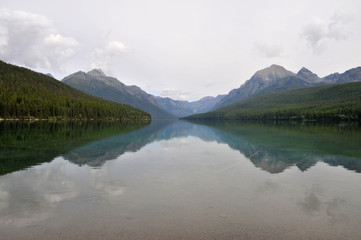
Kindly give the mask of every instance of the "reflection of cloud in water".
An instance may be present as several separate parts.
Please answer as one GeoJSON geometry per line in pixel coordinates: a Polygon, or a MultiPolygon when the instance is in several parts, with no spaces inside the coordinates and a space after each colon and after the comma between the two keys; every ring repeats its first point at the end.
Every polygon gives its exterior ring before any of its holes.
{"type": "Polygon", "coordinates": [[[120,180],[115,177],[112,171],[113,167],[111,162],[99,169],[84,168],[80,171],[79,167],[59,158],[50,163],[48,163],[20,172],[16,176],[12,175],[2,176],[0,186],[0,226],[15,226],[19,227],[40,224],[48,218],[58,205],[62,201],[73,198],[80,195],[87,196],[94,200],[107,199],[110,197],[117,197],[123,195],[126,188],[120,180]],[[83,174],[80,178],[79,179],[79,174],[83,174]]]}
{"type": "Polygon", "coordinates": [[[99,169],[91,169],[90,173],[92,178],[94,188],[98,191],[102,192],[102,195],[111,196],[109,197],[114,197],[122,195],[126,189],[126,187],[122,186],[122,183],[113,179],[112,178],[112,174],[109,168],[112,169],[112,165],[108,164],[99,169]]]}
{"type": "Polygon", "coordinates": [[[348,220],[348,218],[347,216],[343,211],[344,206],[345,208],[346,202],[344,199],[334,198],[336,199],[331,199],[333,200],[329,202],[328,201],[326,210],[327,214],[330,218],[331,223],[334,224],[339,222],[343,222],[348,220]]]}
{"type": "Polygon", "coordinates": [[[259,187],[256,192],[264,194],[268,193],[272,193],[272,194],[281,190],[280,185],[277,183],[273,182],[269,180],[267,180],[264,184],[259,187]]]}
{"type": "Polygon", "coordinates": [[[172,151],[175,149],[179,149],[177,148],[189,146],[190,142],[195,140],[195,138],[193,137],[187,136],[189,137],[181,137],[173,138],[172,141],[165,140],[161,140],[159,143],[163,150],[168,150],[172,151]]]}
{"type": "Polygon", "coordinates": [[[0,194],[1,198],[0,205],[0,225],[20,226],[24,226],[38,223],[47,219],[51,211],[56,207],[58,203],[66,199],[73,198],[77,194],[74,190],[74,183],[66,179],[65,168],[66,164],[63,162],[55,160],[53,163],[31,169],[16,176],[16,179],[10,175],[3,177],[0,187],[0,194]]]}
{"type": "Polygon", "coordinates": [[[313,191],[311,192],[306,194],[306,196],[302,202],[300,202],[300,205],[303,210],[308,214],[312,215],[314,213],[318,213],[321,209],[321,202],[315,193],[313,191]]]}
{"type": "Polygon", "coordinates": [[[346,222],[348,219],[347,215],[344,210],[345,210],[346,202],[344,199],[338,198],[334,198],[329,201],[322,201],[321,197],[316,193],[314,189],[310,191],[306,191],[306,195],[303,201],[300,202],[299,205],[304,212],[308,215],[313,216],[326,215],[331,223],[333,224],[341,222],[346,222]]]}

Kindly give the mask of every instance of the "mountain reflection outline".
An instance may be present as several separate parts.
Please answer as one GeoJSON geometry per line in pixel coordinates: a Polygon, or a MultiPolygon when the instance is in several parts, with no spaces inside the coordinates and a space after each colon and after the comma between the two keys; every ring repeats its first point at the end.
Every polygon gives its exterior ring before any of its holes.
{"type": "Polygon", "coordinates": [[[86,145],[65,154],[64,158],[79,165],[86,164],[93,167],[99,167],[107,161],[115,159],[126,152],[135,152],[154,141],[167,140],[174,138],[193,136],[207,142],[214,142],[226,144],[231,148],[238,151],[251,161],[255,167],[273,174],[281,173],[294,165],[301,171],[306,171],[319,162],[324,162],[331,166],[341,166],[350,170],[361,172],[361,132],[359,126],[339,125],[333,125],[327,126],[314,124],[306,125],[299,123],[288,124],[234,123],[193,123],[184,121],[168,122],[167,123],[155,122],[141,129],[86,145]]]}

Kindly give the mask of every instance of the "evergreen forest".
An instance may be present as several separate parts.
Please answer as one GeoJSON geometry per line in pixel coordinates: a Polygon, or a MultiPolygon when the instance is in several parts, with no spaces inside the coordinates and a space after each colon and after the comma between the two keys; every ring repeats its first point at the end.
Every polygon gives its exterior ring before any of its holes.
{"type": "Polygon", "coordinates": [[[67,85],[49,76],[32,71],[28,69],[16,66],[0,61],[0,119],[68,119],[79,120],[90,119],[109,119],[127,121],[150,121],[151,116],[145,112],[130,106],[106,100],[86,94],[67,85]]]}

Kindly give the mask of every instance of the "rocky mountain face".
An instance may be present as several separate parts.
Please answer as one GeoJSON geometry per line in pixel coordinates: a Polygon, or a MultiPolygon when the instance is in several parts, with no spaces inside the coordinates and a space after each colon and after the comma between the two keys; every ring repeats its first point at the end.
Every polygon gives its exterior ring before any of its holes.
{"type": "Polygon", "coordinates": [[[106,76],[102,71],[98,69],[93,70],[86,73],[80,71],[66,77],[61,81],[68,85],[69,85],[79,90],[95,96],[101,97],[105,99],[129,105],[138,108],[151,114],[153,119],[171,119],[177,117],[168,112],[157,104],[156,99],[139,88],[134,86],[127,86],[115,78],[106,76]]]}
{"type": "Polygon", "coordinates": [[[302,67],[300,71],[297,74],[297,76],[310,83],[318,83],[322,81],[317,75],[306,68],[304,67],[302,67]]]}
{"type": "Polygon", "coordinates": [[[202,113],[210,111],[221,99],[227,95],[222,94],[224,95],[219,95],[215,97],[208,96],[201,99],[197,101],[193,102],[190,103],[191,109],[192,109],[194,113],[202,113]]]}
{"type": "Polygon", "coordinates": [[[229,105],[255,95],[286,91],[294,89],[310,87],[327,84],[361,81],[361,67],[351,69],[342,74],[338,73],[334,73],[323,78],[319,77],[308,69],[303,67],[297,74],[287,70],[283,66],[273,65],[269,67],[258,71],[248,80],[238,88],[231,91],[226,95],[219,95],[216,97],[205,97],[197,101],[192,102],[176,100],[169,98],[155,96],[147,93],[137,86],[128,86],[120,82],[118,79],[106,76],[101,69],[95,69],[86,73],[81,71],[64,78],[62,81],[67,84],[84,92],[110,100],[130,105],[141,109],[151,114],[153,118],[172,118],[188,116],[194,114],[203,113],[229,105]]]}
{"type": "Polygon", "coordinates": [[[216,104],[212,110],[214,110],[231,104],[245,99],[251,96],[270,93],[286,91],[294,89],[310,87],[328,84],[361,81],[361,67],[351,69],[341,74],[335,73],[320,79],[316,74],[304,67],[296,74],[291,72],[280,66],[276,65],[272,65],[271,67],[258,71],[247,81],[239,88],[231,91],[222,99],[216,104]]]}
{"type": "Polygon", "coordinates": [[[231,91],[215,105],[213,109],[217,109],[230,104],[240,101],[249,97],[257,93],[281,79],[286,77],[295,76],[295,74],[287,70],[281,66],[276,65],[272,65],[272,66],[258,71],[248,80],[239,88],[231,91]]]}
{"type": "Polygon", "coordinates": [[[254,95],[264,94],[271,93],[286,91],[301,88],[316,86],[324,84],[322,79],[320,78],[309,70],[307,68],[303,67],[297,74],[290,76],[285,77],[278,80],[273,83],[267,87],[259,91],[255,94],[254,95]]]}
{"type": "Polygon", "coordinates": [[[218,95],[217,97],[213,97],[209,96],[203,98],[197,101],[190,102],[186,101],[172,100],[174,99],[168,98],[156,97],[156,99],[161,106],[168,111],[175,115],[179,117],[183,117],[188,116],[193,114],[204,113],[209,111],[226,95],[218,95]]]}
{"type": "Polygon", "coordinates": [[[178,117],[182,117],[198,113],[203,113],[211,110],[214,106],[224,95],[220,95],[216,97],[205,97],[197,101],[192,102],[176,100],[168,98],[159,97],[149,94],[137,86],[128,86],[121,82],[115,78],[106,76],[101,69],[95,69],[86,73],[81,71],[77,72],[66,77],[61,81],[77,89],[95,96],[136,107],[151,114],[153,119],[169,119],[178,117]]]}
{"type": "Polygon", "coordinates": [[[193,114],[193,112],[190,108],[189,106],[189,102],[185,101],[175,100],[168,97],[156,97],[157,102],[165,109],[175,115],[179,117],[181,117],[191,115],[193,114]]]}
{"type": "Polygon", "coordinates": [[[357,82],[361,81],[361,67],[357,67],[349,70],[341,74],[337,73],[334,73],[323,78],[324,83],[327,84],[338,83],[357,82]]]}

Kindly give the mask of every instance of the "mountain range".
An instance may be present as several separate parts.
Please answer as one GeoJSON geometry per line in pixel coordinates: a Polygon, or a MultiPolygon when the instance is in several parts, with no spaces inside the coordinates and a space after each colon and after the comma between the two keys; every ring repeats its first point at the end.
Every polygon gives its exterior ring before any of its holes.
{"type": "Polygon", "coordinates": [[[232,90],[217,103],[213,108],[213,110],[241,101],[255,95],[266,94],[291,90],[301,88],[311,87],[328,84],[353,82],[356,81],[361,81],[361,67],[351,69],[342,74],[336,73],[327,76],[323,78],[320,78],[309,70],[304,67],[296,74],[285,69],[283,66],[273,65],[269,67],[258,71],[248,80],[238,88],[232,90]]]}
{"type": "Polygon", "coordinates": [[[146,93],[137,87],[127,86],[115,78],[106,76],[100,69],[95,69],[86,73],[81,71],[77,72],[66,77],[62,81],[62,82],[74,88],[89,94],[109,100],[120,103],[129,105],[138,108],[151,114],[152,118],[175,118],[175,116],[171,114],[162,108],[156,105],[152,99],[151,95],[146,93]]]}
{"type": "Polygon", "coordinates": [[[231,90],[227,95],[219,95],[215,97],[206,97],[194,102],[175,100],[168,97],[160,97],[149,94],[137,86],[128,86],[121,82],[115,78],[107,76],[99,69],[95,69],[86,73],[80,71],[66,77],[61,81],[77,89],[90,94],[110,100],[132,106],[138,108],[151,114],[153,119],[170,119],[204,113],[221,108],[246,99],[253,96],[287,91],[295,89],[305,88],[329,84],[342,83],[361,81],[361,67],[351,69],[342,74],[338,73],[334,73],[325,77],[321,78],[303,66],[296,74],[290,71],[281,66],[274,64],[267,68],[258,71],[248,80],[238,88],[231,90]]]}
{"type": "Polygon", "coordinates": [[[47,75],[35,72],[28,69],[16,66],[0,61],[0,119],[71,119],[75,120],[106,119],[112,119],[138,121],[150,121],[150,115],[133,107],[117,103],[87,94],[71,87],[47,75]]]}
{"type": "Polygon", "coordinates": [[[153,119],[173,119],[178,117],[182,117],[194,114],[207,112],[212,109],[217,102],[224,96],[220,95],[215,97],[205,97],[197,101],[192,102],[175,100],[156,96],[149,94],[137,86],[128,86],[118,80],[118,79],[111,77],[105,75],[101,69],[95,69],[86,73],[81,71],[72,74],[62,79],[62,82],[72,87],[89,94],[109,100],[129,105],[150,113],[153,119]]]}
{"type": "Polygon", "coordinates": [[[191,102],[187,101],[174,100],[168,97],[164,98],[160,97],[156,97],[158,104],[171,113],[179,117],[183,117],[188,116],[194,114],[204,113],[209,111],[226,95],[219,95],[215,97],[208,96],[201,99],[200,100],[191,102]]]}
{"type": "Polygon", "coordinates": [[[131,125],[108,121],[98,122],[94,121],[80,122],[72,122],[62,121],[54,122],[36,121],[25,125],[20,122],[2,121],[0,125],[0,147],[2,154],[0,169],[0,176],[46,162],[51,161],[54,157],[62,155],[64,159],[81,166],[85,164],[92,167],[100,167],[107,161],[115,159],[127,152],[137,152],[148,144],[157,141],[190,136],[196,137],[205,141],[226,144],[231,148],[240,152],[250,160],[254,166],[270,173],[279,173],[293,166],[297,166],[299,170],[304,171],[308,170],[318,162],[324,162],[333,166],[340,166],[361,173],[361,157],[360,140],[356,130],[360,127],[350,128],[346,125],[304,123],[298,124],[287,122],[271,122],[265,123],[250,122],[239,124],[235,122],[199,122],[195,125],[185,121],[155,121],[147,125],[139,124],[131,125]],[[308,131],[304,131],[306,124],[308,131]]]}
{"type": "Polygon", "coordinates": [[[361,82],[350,82],[341,84],[327,84],[319,86],[305,88],[301,88],[285,91],[254,96],[216,110],[201,114],[194,115],[186,117],[187,119],[228,120],[286,120],[321,121],[342,121],[344,120],[361,121],[361,82]]]}
{"type": "MultiPolygon", "coordinates": [[[[102,70],[96,69],[86,72],[79,71],[64,78],[61,82],[88,94],[112,101],[132,106],[150,114],[153,119],[171,119],[210,112],[253,97],[293,90],[332,84],[340,84],[361,81],[361,67],[354,68],[342,73],[334,73],[322,78],[304,67],[296,73],[290,71],[279,65],[272,65],[269,67],[258,71],[248,80],[238,88],[231,90],[227,95],[220,95],[213,97],[208,96],[196,101],[191,102],[187,101],[175,100],[168,97],[160,97],[149,94],[137,86],[128,86],[117,79],[113,77],[106,76],[102,70]]],[[[28,110],[32,107],[36,106],[37,102],[32,105],[26,100],[30,96],[25,96],[23,92],[18,92],[21,96],[16,99],[18,106],[12,108],[10,115],[5,108],[0,109],[2,112],[0,116],[14,116],[20,113],[21,117],[38,115],[43,117],[66,115],[73,116],[75,111],[67,110],[61,106],[59,101],[54,104],[49,108],[43,108],[47,111],[28,110]],[[56,110],[51,110],[55,105],[57,106],[56,110]]],[[[28,77],[32,77],[28,81],[33,81],[35,74],[28,72],[23,76],[21,76],[21,83],[28,88],[25,92],[39,92],[39,88],[33,91],[28,90],[35,87],[24,80],[28,77]]],[[[46,90],[52,86],[50,83],[56,81],[50,74],[45,75],[37,73],[38,78],[44,79],[43,88],[46,90]]],[[[9,71],[18,71],[19,67],[13,66],[13,68],[8,67],[3,69],[3,74],[9,74],[9,71]]],[[[88,117],[95,116],[91,108],[86,109],[82,108],[88,117]]],[[[52,101],[60,96],[54,92],[52,101]]],[[[73,103],[64,101],[67,108],[73,103]]],[[[84,114],[76,113],[76,116],[83,118],[84,114]]],[[[69,93],[73,91],[69,88],[65,90],[69,93]]],[[[10,98],[5,101],[14,100],[16,98],[10,98]]],[[[14,105],[7,104],[6,107],[14,105]]],[[[2,65],[11,66],[4,63],[2,65]]],[[[7,79],[7,84],[11,82],[7,79]]],[[[9,95],[4,92],[5,96],[9,95]]],[[[66,89],[61,85],[62,89],[66,89]]]]}

